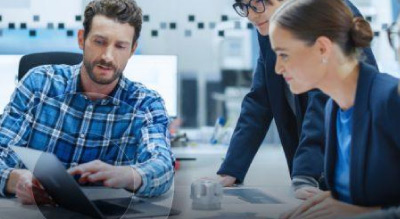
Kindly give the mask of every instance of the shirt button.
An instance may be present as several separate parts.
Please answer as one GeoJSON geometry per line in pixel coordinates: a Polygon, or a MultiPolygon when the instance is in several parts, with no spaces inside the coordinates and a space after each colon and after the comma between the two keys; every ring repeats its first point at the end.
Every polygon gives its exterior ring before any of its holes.
{"type": "Polygon", "coordinates": [[[84,132],[83,134],[82,132],[80,135],[81,138],[84,138],[85,136],[84,132]]]}
{"type": "Polygon", "coordinates": [[[88,107],[88,110],[92,110],[93,108],[92,104],[91,106],[90,104],[88,107]]]}

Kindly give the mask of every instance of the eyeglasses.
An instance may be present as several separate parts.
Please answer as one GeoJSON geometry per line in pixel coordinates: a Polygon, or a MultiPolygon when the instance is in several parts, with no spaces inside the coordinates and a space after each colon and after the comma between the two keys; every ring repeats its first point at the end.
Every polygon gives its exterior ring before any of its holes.
{"type": "Polygon", "coordinates": [[[387,30],[386,29],[390,46],[394,49],[396,53],[400,47],[400,40],[399,23],[394,22],[387,30]]]}
{"type": "Polygon", "coordinates": [[[234,10],[239,14],[237,15],[244,17],[248,17],[249,13],[249,8],[250,8],[256,13],[261,13],[265,12],[265,0],[250,0],[249,3],[245,3],[239,2],[233,4],[233,6],[234,10]]]}

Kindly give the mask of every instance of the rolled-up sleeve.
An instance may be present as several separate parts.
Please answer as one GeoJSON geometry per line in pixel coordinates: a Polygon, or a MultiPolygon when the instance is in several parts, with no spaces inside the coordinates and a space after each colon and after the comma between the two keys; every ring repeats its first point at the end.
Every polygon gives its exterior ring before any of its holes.
{"type": "Polygon", "coordinates": [[[26,146],[31,128],[32,118],[32,107],[35,103],[34,84],[32,77],[35,75],[31,74],[21,81],[14,92],[9,103],[5,108],[0,120],[0,196],[9,196],[6,192],[7,181],[12,170],[19,164],[19,160],[10,148],[9,145],[20,146],[26,146]]]}
{"type": "Polygon", "coordinates": [[[136,195],[148,197],[158,196],[163,194],[168,191],[172,184],[173,183],[174,171],[173,165],[174,159],[170,146],[170,137],[168,129],[169,120],[165,108],[163,100],[160,98],[155,98],[152,100],[147,102],[144,112],[144,122],[140,132],[140,144],[137,153],[137,163],[132,167],[142,176],[142,185],[136,193],[136,195]]]}

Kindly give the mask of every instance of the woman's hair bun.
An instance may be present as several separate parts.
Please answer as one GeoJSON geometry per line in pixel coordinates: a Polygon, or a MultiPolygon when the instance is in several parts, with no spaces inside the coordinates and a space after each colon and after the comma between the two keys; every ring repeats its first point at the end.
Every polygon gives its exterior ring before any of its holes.
{"type": "Polygon", "coordinates": [[[353,24],[351,29],[350,32],[351,41],[353,42],[354,46],[354,47],[361,48],[370,47],[373,37],[373,33],[370,24],[364,18],[360,17],[355,17],[353,20],[353,24]]]}

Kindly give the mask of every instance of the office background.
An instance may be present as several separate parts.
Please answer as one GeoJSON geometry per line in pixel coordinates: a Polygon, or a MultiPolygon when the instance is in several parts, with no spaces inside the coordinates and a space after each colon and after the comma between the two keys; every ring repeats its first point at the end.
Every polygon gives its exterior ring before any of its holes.
{"type": "MultiPolygon", "coordinates": [[[[214,125],[216,118],[223,116],[227,118],[229,127],[234,127],[240,111],[241,100],[249,89],[251,81],[252,72],[258,53],[256,34],[252,25],[245,19],[239,17],[232,9],[233,0],[137,0],[144,13],[144,21],[137,55],[159,55],[156,57],[176,56],[175,68],[176,74],[171,73],[171,77],[176,81],[175,89],[166,89],[173,95],[174,115],[182,119],[182,126],[186,128],[196,128],[214,125]]],[[[15,79],[17,70],[15,65],[11,66],[10,62],[18,62],[18,58],[22,55],[35,52],[58,51],[80,52],[77,42],[77,30],[82,27],[83,11],[89,0],[0,0],[0,65],[9,67],[1,70],[1,84],[12,85],[8,90],[4,88],[1,92],[0,99],[6,102],[15,84],[15,79]]],[[[375,38],[372,47],[382,71],[398,76],[400,75],[394,54],[388,44],[385,30],[395,19],[400,7],[398,0],[350,0],[356,5],[371,23],[375,32],[375,38]]],[[[266,138],[267,143],[280,143],[275,127],[266,138]]],[[[145,65],[151,65],[151,63],[145,61],[145,65]]]]}

